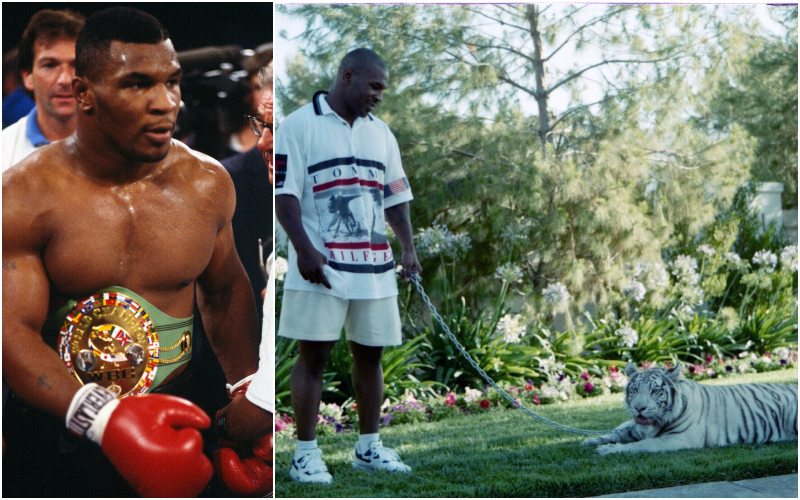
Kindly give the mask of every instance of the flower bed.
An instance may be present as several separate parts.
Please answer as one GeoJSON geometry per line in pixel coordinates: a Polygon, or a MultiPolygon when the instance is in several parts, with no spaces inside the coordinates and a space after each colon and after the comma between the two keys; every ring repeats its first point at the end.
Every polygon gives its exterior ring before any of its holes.
{"type": "MultiPolygon", "coordinates": [[[[514,399],[515,403],[510,402],[490,385],[480,389],[468,387],[460,394],[449,392],[442,396],[417,399],[413,394],[407,391],[399,402],[390,403],[388,399],[382,405],[381,426],[409,424],[440,420],[454,416],[490,411],[499,411],[513,408],[518,404],[528,407],[562,402],[572,399],[597,397],[603,394],[624,392],[628,380],[623,368],[611,366],[600,376],[584,372],[575,380],[563,373],[556,375],[548,382],[537,386],[530,380],[523,380],[516,384],[501,383],[501,387],[514,399]]],[[[745,373],[758,373],[783,369],[797,368],[798,351],[780,347],[762,356],[746,353],[734,358],[724,360],[707,355],[704,363],[684,367],[683,375],[688,379],[699,380],[724,377],[745,373]]],[[[322,403],[318,417],[317,434],[323,434],[351,431],[358,421],[356,402],[349,400],[344,404],[322,403]]],[[[279,414],[276,420],[276,433],[293,434],[295,429],[292,417],[287,414],[279,414]]],[[[645,362],[639,366],[643,369],[653,367],[653,363],[645,362]]],[[[672,363],[666,362],[664,367],[670,367],[672,363]]]]}

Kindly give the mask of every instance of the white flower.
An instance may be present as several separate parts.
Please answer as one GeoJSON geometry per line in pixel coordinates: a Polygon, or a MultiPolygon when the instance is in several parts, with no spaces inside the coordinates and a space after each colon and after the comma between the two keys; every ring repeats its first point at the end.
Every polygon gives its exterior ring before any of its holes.
{"type": "Polygon", "coordinates": [[[555,357],[551,356],[547,358],[537,358],[539,361],[539,366],[541,370],[545,373],[549,373],[553,367],[555,357]]]}
{"type": "Polygon", "coordinates": [[[727,262],[734,265],[735,266],[737,266],[741,264],[741,258],[738,254],[731,252],[729,252],[725,254],[725,258],[727,262]]]}
{"type": "Polygon", "coordinates": [[[709,245],[705,244],[698,246],[697,250],[703,254],[708,256],[712,256],[716,253],[714,249],[709,245]]]}
{"type": "Polygon", "coordinates": [[[521,337],[525,335],[527,328],[525,325],[520,323],[521,314],[513,316],[507,314],[498,321],[497,329],[503,336],[503,340],[507,343],[518,343],[521,337]]]}
{"type": "Polygon", "coordinates": [[[785,246],[782,251],[780,257],[781,263],[784,269],[789,269],[793,272],[797,272],[798,268],[798,250],[796,245],[785,246]]]}
{"type": "Polygon", "coordinates": [[[635,302],[639,302],[643,300],[646,294],[646,289],[644,285],[640,282],[635,280],[631,280],[631,282],[622,289],[622,293],[627,297],[635,302]]]}
{"type": "Polygon", "coordinates": [[[777,265],[777,256],[771,252],[766,250],[762,250],[753,255],[752,262],[757,265],[762,266],[766,273],[772,273],[775,269],[777,265]]]}
{"type": "Polygon", "coordinates": [[[634,347],[637,343],[639,339],[638,334],[633,328],[626,326],[617,330],[615,334],[620,337],[620,344],[626,346],[630,348],[634,347]]]}
{"type": "Polygon", "coordinates": [[[465,394],[464,399],[467,403],[475,401],[481,398],[482,394],[480,390],[469,388],[471,387],[465,387],[465,394]]]}
{"type": "Polygon", "coordinates": [[[678,317],[684,321],[688,321],[692,319],[695,313],[694,309],[691,305],[685,304],[678,311],[678,317]]]}
{"type": "Polygon", "coordinates": [[[693,257],[686,255],[679,255],[673,263],[673,274],[677,276],[686,272],[687,271],[696,271],[698,266],[696,261],[693,257]]]}
{"type": "Polygon", "coordinates": [[[523,273],[521,269],[517,264],[507,263],[496,268],[494,275],[495,278],[508,283],[522,283],[523,273]]]}
{"type": "Polygon", "coordinates": [[[657,290],[666,287],[669,283],[669,274],[662,263],[639,262],[635,267],[634,276],[638,281],[643,283],[649,290],[657,290]]]}
{"type": "Polygon", "coordinates": [[[420,231],[417,236],[417,240],[416,249],[420,256],[426,257],[444,254],[446,257],[455,258],[464,253],[471,248],[471,241],[468,235],[464,234],[454,235],[447,227],[436,224],[434,226],[420,231]]]}
{"type": "Polygon", "coordinates": [[[558,398],[562,395],[556,388],[545,385],[542,385],[541,389],[541,393],[542,397],[549,398],[558,398]]]}
{"type": "Polygon", "coordinates": [[[696,285],[700,278],[697,272],[697,263],[695,259],[686,255],[679,255],[672,264],[673,269],[672,274],[678,278],[678,280],[682,281],[691,285],[696,285]]]}
{"type": "Polygon", "coordinates": [[[519,242],[528,241],[527,233],[532,225],[531,222],[526,220],[525,217],[521,217],[517,220],[514,220],[501,231],[500,237],[506,245],[513,245],[519,242]]]}
{"type": "Polygon", "coordinates": [[[781,359],[788,359],[790,355],[790,352],[788,348],[784,347],[776,347],[772,352],[775,356],[781,359]]]}
{"type": "Polygon", "coordinates": [[[545,299],[549,305],[554,306],[567,302],[571,297],[565,285],[559,282],[557,282],[547,286],[542,293],[545,299]]]}
{"type": "Polygon", "coordinates": [[[697,286],[686,285],[679,287],[681,299],[682,303],[687,306],[699,306],[703,304],[704,298],[704,293],[703,289],[697,286]]]}
{"type": "Polygon", "coordinates": [[[289,266],[287,260],[281,256],[277,256],[275,260],[275,276],[276,280],[280,280],[280,281],[284,280],[285,276],[288,271],[289,266]]]}

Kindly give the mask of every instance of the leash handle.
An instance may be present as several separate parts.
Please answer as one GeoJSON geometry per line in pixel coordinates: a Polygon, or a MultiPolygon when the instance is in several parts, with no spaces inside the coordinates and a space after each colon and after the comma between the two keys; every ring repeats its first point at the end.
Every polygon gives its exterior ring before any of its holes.
{"type": "Polygon", "coordinates": [[[494,381],[476,362],[459,342],[446,324],[425,292],[421,284],[422,278],[417,271],[411,270],[411,276],[412,282],[428,307],[432,316],[445,332],[448,337],[462,355],[476,371],[480,374],[482,378],[515,407],[520,409],[528,415],[546,424],[561,430],[577,434],[592,435],[604,435],[613,431],[605,431],[578,429],[560,424],[550,420],[534,412],[522,404],[497,385],[494,381]]]}

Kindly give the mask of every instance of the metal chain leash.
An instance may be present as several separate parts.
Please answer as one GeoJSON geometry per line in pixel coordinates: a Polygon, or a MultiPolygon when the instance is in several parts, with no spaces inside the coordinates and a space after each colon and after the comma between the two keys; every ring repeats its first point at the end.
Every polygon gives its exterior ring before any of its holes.
{"type": "Polygon", "coordinates": [[[591,435],[601,435],[610,433],[612,431],[607,431],[587,430],[574,428],[557,423],[539,415],[523,405],[495,383],[491,377],[483,370],[458,341],[446,324],[425,292],[421,284],[422,278],[415,270],[411,272],[412,282],[428,307],[434,319],[444,330],[450,340],[457,348],[462,355],[481,376],[487,382],[500,394],[515,407],[520,409],[528,415],[544,423],[564,431],[580,434],[591,435]]]}

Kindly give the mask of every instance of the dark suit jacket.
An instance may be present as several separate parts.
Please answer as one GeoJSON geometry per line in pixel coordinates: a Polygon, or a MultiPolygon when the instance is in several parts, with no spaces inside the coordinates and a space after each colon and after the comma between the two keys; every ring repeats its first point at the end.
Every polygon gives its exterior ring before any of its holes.
{"type": "MultiPolygon", "coordinates": [[[[273,192],[268,177],[268,171],[261,152],[255,147],[247,152],[225,159],[221,162],[231,175],[235,186],[237,203],[232,223],[236,248],[253,287],[259,311],[259,318],[261,318],[263,303],[261,293],[267,285],[259,264],[258,251],[258,239],[267,244],[267,248],[272,248],[273,234],[273,192]]],[[[266,251],[264,257],[268,255],[270,251],[266,251]]]]}

